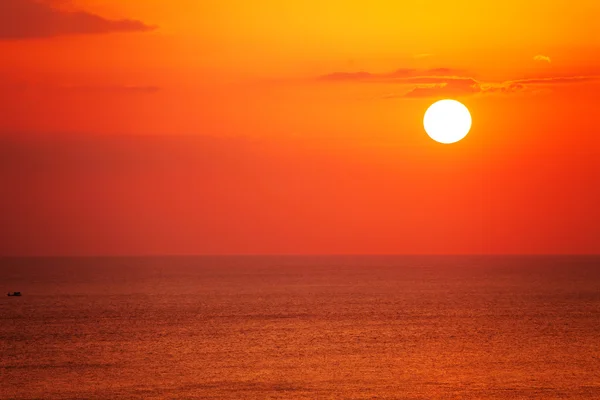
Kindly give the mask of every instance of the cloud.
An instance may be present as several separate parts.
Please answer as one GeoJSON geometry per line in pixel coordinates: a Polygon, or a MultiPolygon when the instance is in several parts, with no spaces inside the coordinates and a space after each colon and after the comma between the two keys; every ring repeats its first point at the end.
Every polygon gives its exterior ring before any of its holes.
{"type": "Polygon", "coordinates": [[[526,85],[520,82],[516,81],[508,81],[510,82],[494,83],[487,83],[479,84],[478,86],[481,93],[515,93],[524,91],[528,88],[526,85]]]}
{"type": "Polygon", "coordinates": [[[537,78],[523,79],[512,82],[517,82],[525,84],[536,84],[540,85],[557,84],[572,83],[587,82],[596,81],[600,80],[600,76],[591,75],[587,76],[563,76],[557,77],[537,78]]]}
{"type": "Polygon", "coordinates": [[[447,97],[454,97],[469,96],[479,94],[511,94],[525,92],[533,92],[542,87],[560,84],[571,84],[596,81],[600,81],[600,75],[562,76],[524,79],[495,82],[487,82],[470,77],[463,71],[450,68],[437,68],[424,70],[410,69],[399,69],[390,73],[375,74],[363,71],[356,73],[344,73],[338,72],[318,77],[322,81],[339,81],[376,83],[380,82],[397,84],[405,91],[389,92],[380,97],[385,99],[404,98],[447,97]]]}
{"type": "Polygon", "coordinates": [[[532,60],[544,62],[551,63],[551,60],[549,56],[539,55],[535,55],[532,60]]]}
{"type": "Polygon", "coordinates": [[[421,70],[412,68],[402,68],[389,73],[379,73],[379,74],[362,71],[356,72],[336,72],[329,74],[323,75],[317,78],[320,81],[358,81],[381,82],[385,82],[402,81],[413,78],[425,76],[442,76],[451,75],[460,76],[463,72],[463,71],[447,68],[438,68],[421,70]]]}
{"type": "Polygon", "coordinates": [[[393,83],[408,87],[403,93],[387,93],[381,97],[388,99],[405,97],[409,98],[451,96],[455,97],[474,94],[482,91],[480,83],[471,77],[467,76],[464,71],[445,67],[427,69],[401,68],[389,73],[385,73],[375,74],[363,71],[355,73],[350,73],[338,72],[319,77],[318,80],[325,81],[368,82],[374,82],[393,83]]]}
{"type": "Polygon", "coordinates": [[[463,96],[481,92],[480,84],[476,81],[470,78],[455,78],[447,79],[438,78],[432,79],[424,80],[412,89],[405,93],[403,97],[410,98],[450,96],[455,97],[463,96]]]}
{"type": "Polygon", "coordinates": [[[403,81],[408,84],[427,85],[449,85],[465,87],[470,87],[480,84],[475,79],[467,77],[451,76],[444,77],[432,76],[420,76],[418,77],[408,78],[403,81]]]}
{"type": "Polygon", "coordinates": [[[600,81],[600,76],[573,76],[569,77],[562,77],[540,78],[516,80],[500,82],[482,82],[468,78],[440,78],[424,80],[415,87],[399,97],[413,98],[418,97],[454,97],[467,96],[477,94],[512,94],[533,91],[543,87],[559,84],[567,84],[587,82],[600,81]]]}
{"type": "Polygon", "coordinates": [[[93,34],[116,32],[140,32],[152,30],[156,27],[147,25],[141,21],[128,19],[116,20],[107,19],[95,14],[82,11],[67,11],[54,7],[52,2],[36,0],[0,0],[0,40],[11,40],[45,38],[64,35],[93,34]]]}

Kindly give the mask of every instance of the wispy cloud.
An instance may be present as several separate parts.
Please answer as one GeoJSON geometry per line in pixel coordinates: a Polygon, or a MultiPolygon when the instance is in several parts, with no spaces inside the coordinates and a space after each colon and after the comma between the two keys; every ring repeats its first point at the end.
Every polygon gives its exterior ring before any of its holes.
{"type": "Polygon", "coordinates": [[[128,19],[116,20],[107,19],[98,15],[83,11],[68,11],[57,8],[51,2],[35,0],[0,0],[0,40],[10,40],[44,38],[64,35],[97,34],[115,32],[125,32],[148,31],[156,28],[137,20],[128,19]]]}
{"type": "Polygon", "coordinates": [[[396,98],[451,97],[458,97],[479,94],[511,94],[537,90],[536,88],[561,84],[573,84],[585,82],[600,81],[600,75],[564,76],[511,80],[498,82],[475,79],[464,71],[448,68],[436,68],[427,70],[407,69],[399,69],[391,73],[375,74],[363,71],[355,73],[333,73],[319,77],[318,80],[331,82],[338,81],[374,83],[379,82],[397,84],[400,90],[396,92],[388,92],[380,97],[387,99],[396,98]]]}
{"type": "Polygon", "coordinates": [[[401,81],[418,77],[434,76],[445,76],[450,75],[461,76],[463,71],[447,68],[438,68],[421,70],[412,68],[402,68],[389,73],[371,73],[363,71],[353,72],[336,72],[318,77],[318,80],[323,81],[361,81],[380,82],[401,81]]]}
{"type": "Polygon", "coordinates": [[[525,84],[537,84],[541,85],[548,84],[561,84],[576,83],[597,81],[600,80],[600,76],[592,75],[587,76],[563,76],[557,77],[535,78],[524,79],[513,81],[525,84]]]}
{"type": "Polygon", "coordinates": [[[422,83],[405,93],[402,97],[410,98],[448,96],[455,97],[469,95],[480,92],[481,88],[478,82],[469,78],[462,79],[439,79],[437,83],[432,79],[427,82],[422,83]]]}
{"type": "Polygon", "coordinates": [[[551,60],[549,56],[545,56],[545,55],[538,54],[533,57],[533,60],[538,61],[544,62],[551,63],[551,60]]]}
{"type": "Polygon", "coordinates": [[[478,94],[509,94],[522,93],[530,91],[535,91],[542,87],[546,87],[559,84],[570,84],[596,81],[600,81],[600,76],[572,76],[570,77],[558,77],[514,80],[501,82],[489,82],[479,81],[472,79],[457,79],[439,78],[439,82],[435,83],[433,80],[427,83],[418,85],[398,97],[453,97],[468,96],[478,94]]]}

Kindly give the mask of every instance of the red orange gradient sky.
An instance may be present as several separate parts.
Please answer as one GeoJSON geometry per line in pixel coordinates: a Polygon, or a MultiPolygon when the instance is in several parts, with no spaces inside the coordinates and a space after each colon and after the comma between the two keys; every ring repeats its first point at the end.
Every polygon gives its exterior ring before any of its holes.
{"type": "Polygon", "coordinates": [[[244,254],[268,253],[313,254],[599,253],[600,249],[600,55],[600,2],[594,0],[520,1],[431,0],[427,2],[314,0],[129,0],[1,0],[0,11],[0,255],[244,254]],[[439,98],[457,98],[471,110],[474,128],[466,139],[454,145],[441,145],[428,138],[422,127],[423,112],[439,98]]]}

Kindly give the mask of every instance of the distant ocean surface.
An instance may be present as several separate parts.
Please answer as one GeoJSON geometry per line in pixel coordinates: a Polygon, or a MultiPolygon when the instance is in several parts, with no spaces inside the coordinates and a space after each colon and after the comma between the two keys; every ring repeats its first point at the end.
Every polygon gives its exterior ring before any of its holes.
{"type": "Polygon", "coordinates": [[[62,258],[0,259],[0,327],[0,399],[481,399],[600,399],[600,257],[486,256],[253,257],[62,258]],[[7,297],[8,291],[22,291],[23,297],[7,297]]]}

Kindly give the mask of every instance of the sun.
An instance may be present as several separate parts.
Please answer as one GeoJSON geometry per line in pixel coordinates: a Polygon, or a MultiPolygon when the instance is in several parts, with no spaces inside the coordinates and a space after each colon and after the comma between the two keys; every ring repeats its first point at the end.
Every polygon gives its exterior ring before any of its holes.
{"type": "Polygon", "coordinates": [[[470,130],[472,122],[471,116],[466,106],[456,100],[446,99],[435,102],[429,107],[425,113],[424,118],[424,128],[428,135],[435,141],[445,144],[449,144],[457,142],[461,140],[467,135],[470,130]]]}

